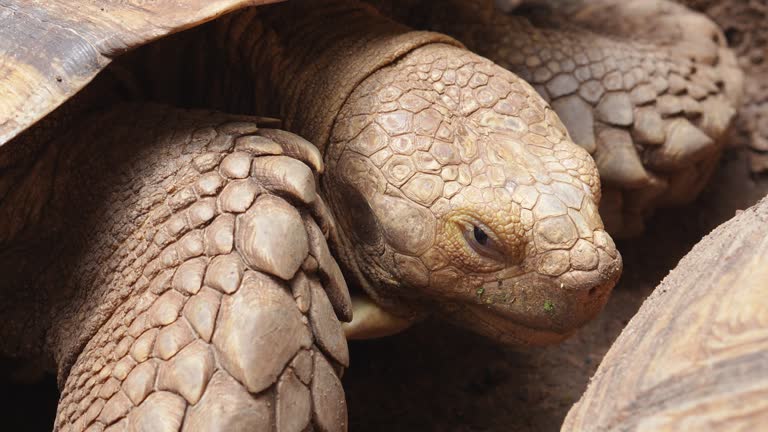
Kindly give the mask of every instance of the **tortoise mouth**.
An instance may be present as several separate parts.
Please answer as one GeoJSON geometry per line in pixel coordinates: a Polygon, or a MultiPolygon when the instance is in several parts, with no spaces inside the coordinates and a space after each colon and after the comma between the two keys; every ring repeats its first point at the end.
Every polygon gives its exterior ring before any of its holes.
{"type": "Polygon", "coordinates": [[[442,315],[461,326],[466,327],[491,338],[506,343],[529,345],[543,345],[560,342],[593,319],[603,310],[621,273],[622,260],[617,251],[613,256],[601,252],[600,264],[592,271],[571,271],[557,277],[547,276],[533,272],[487,285],[482,289],[478,289],[472,298],[452,302],[440,309],[442,315]]]}
{"type": "Polygon", "coordinates": [[[508,314],[483,305],[466,304],[453,311],[441,313],[444,318],[462,327],[466,328],[498,342],[510,345],[526,345],[539,346],[555,344],[560,342],[572,335],[575,329],[564,331],[560,329],[543,327],[531,324],[524,320],[511,318],[508,314]]]}
{"type": "Polygon", "coordinates": [[[487,315],[491,317],[497,328],[501,322],[510,323],[513,328],[523,327],[532,332],[567,336],[593,319],[601,312],[608,300],[616,279],[606,280],[597,285],[591,284],[576,288],[565,288],[561,278],[552,278],[550,288],[540,291],[541,295],[528,299],[528,305],[518,308],[512,308],[504,304],[477,304],[473,303],[465,305],[477,316],[487,315]]]}

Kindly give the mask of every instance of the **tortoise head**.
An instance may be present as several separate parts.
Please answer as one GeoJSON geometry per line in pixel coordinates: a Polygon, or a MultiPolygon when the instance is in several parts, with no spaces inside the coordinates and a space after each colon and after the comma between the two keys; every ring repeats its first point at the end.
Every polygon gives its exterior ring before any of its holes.
{"type": "Polygon", "coordinates": [[[336,248],[347,272],[382,308],[401,314],[431,311],[498,340],[516,343],[549,343],[561,340],[601,310],[622,269],[620,257],[596,210],[601,195],[597,168],[587,152],[572,142],[556,115],[528,84],[487,60],[457,48],[436,44],[419,48],[396,63],[372,75],[356,89],[337,118],[326,158],[328,168],[322,185],[341,226],[336,248]]]}

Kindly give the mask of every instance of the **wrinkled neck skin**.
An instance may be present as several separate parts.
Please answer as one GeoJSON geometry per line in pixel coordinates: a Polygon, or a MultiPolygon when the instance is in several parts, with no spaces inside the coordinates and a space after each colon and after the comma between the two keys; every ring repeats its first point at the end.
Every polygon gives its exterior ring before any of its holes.
{"type": "MultiPolygon", "coordinates": [[[[284,127],[309,139],[328,157],[327,150],[338,114],[351,94],[374,73],[401,59],[420,47],[436,43],[462,46],[454,40],[439,33],[414,31],[378,14],[372,7],[355,1],[323,1],[323,6],[310,8],[289,3],[242,12],[218,23],[217,34],[223,35],[227,45],[240,48],[230,57],[234,63],[248,63],[255,84],[255,111],[280,117],[284,127]]],[[[424,316],[425,312],[418,295],[406,302],[397,300],[398,293],[404,290],[402,282],[382,271],[375,270],[375,265],[362,267],[357,259],[361,246],[353,242],[346,232],[336,232],[331,241],[335,252],[344,265],[346,274],[377,303],[401,318],[413,321],[424,316]],[[377,272],[377,276],[371,279],[371,272],[377,272]]],[[[337,212],[348,214],[356,209],[336,208],[337,212]]],[[[322,184],[325,189],[336,187],[331,180],[322,184]]]]}
{"type": "Polygon", "coordinates": [[[588,153],[573,143],[557,116],[527,83],[491,62],[469,52],[451,39],[434,33],[414,32],[385,19],[370,7],[346,1],[332,1],[310,10],[289,4],[248,11],[220,23],[229,29],[230,45],[240,47],[240,59],[249,62],[259,96],[268,95],[287,128],[314,142],[324,154],[326,169],[321,182],[324,196],[340,226],[333,245],[347,276],[387,312],[412,320],[430,311],[497,340],[517,344],[542,344],[560,341],[601,311],[621,271],[621,259],[597,212],[601,192],[596,167],[588,153]]]}
{"type": "Polygon", "coordinates": [[[257,112],[277,115],[283,122],[283,126],[316,144],[323,153],[336,117],[349,95],[369,76],[420,46],[439,42],[461,46],[458,42],[445,35],[429,32],[414,31],[381,15],[371,6],[349,0],[325,0],[311,7],[301,2],[291,2],[247,10],[217,23],[217,34],[223,39],[225,47],[234,47],[230,57],[230,62],[248,64],[256,95],[254,105],[257,112]]]}

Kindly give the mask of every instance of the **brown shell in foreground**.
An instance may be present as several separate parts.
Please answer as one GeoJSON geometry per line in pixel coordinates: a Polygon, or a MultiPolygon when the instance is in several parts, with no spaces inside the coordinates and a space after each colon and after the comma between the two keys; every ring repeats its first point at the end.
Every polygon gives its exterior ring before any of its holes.
{"type": "Polygon", "coordinates": [[[709,430],[764,430],[768,424],[768,280],[768,197],[716,229],[696,245],[645,302],[610,349],[581,399],[570,411],[563,426],[562,431],[583,431],[631,430],[646,431],[709,430]]]}

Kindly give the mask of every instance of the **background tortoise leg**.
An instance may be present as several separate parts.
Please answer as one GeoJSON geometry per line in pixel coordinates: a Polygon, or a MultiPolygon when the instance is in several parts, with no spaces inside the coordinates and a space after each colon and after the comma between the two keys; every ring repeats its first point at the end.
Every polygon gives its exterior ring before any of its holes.
{"type": "Polygon", "coordinates": [[[768,173],[768,60],[768,28],[765,24],[768,20],[768,10],[764,2],[744,0],[684,0],[680,2],[707,14],[721,26],[745,73],[745,88],[743,102],[739,112],[738,128],[733,138],[738,144],[746,147],[750,150],[748,155],[751,171],[755,173],[768,173]]]}
{"type": "Polygon", "coordinates": [[[622,236],[638,235],[644,228],[643,221],[656,206],[686,204],[697,196],[712,173],[721,152],[723,141],[737,102],[731,96],[741,88],[741,75],[736,68],[732,53],[726,51],[716,58],[725,59],[716,65],[680,55],[679,50],[659,45],[623,40],[568,26],[552,29],[527,25],[518,18],[498,16],[497,20],[507,23],[509,37],[494,39],[499,42],[485,54],[509,69],[527,79],[552,105],[576,142],[586,148],[595,158],[601,177],[604,193],[600,211],[609,232],[622,236]]]}
{"type": "Polygon", "coordinates": [[[70,156],[60,160],[61,168],[80,169],[66,184],[107,199],[82,218],[83,227],[72,229],[85,244],[71,251],[77,261],[70,280],[77,295],[59,304],[51,337],[63,386],[54,429],[63,431],[102,430],[213,431],[217,430],[346,431],[346,406],[339,376],[348,363],[347,347],[337,315],[349,320],[350,298],[338,267],[328,251],[325,238],[334,227],[321,199],[315,195],[314,172],[322,170],[320,155],[312,145],[293,134],[257,128],[252,119],[207,112],[129,105],[91,119],[86,126],[63,138],[70,156]]]}
{"type": "Polygon", "coordinates": [[[552,9],[545,14],[536,14],[537,19],[554,22],[562,22],[564,17],[569,22],[602,34],[609,34],[633,40],[641,40],[652,42],[656,45],[673,49],[675,54],[702,63],[715,66],[727,50],[727,42],[721,29],[705,15],[694,11],[672,0],[568,0],[564,2],[548,0],[529,0],[524,3],[545,6],[552,9]]]}

